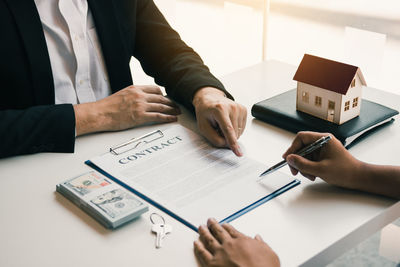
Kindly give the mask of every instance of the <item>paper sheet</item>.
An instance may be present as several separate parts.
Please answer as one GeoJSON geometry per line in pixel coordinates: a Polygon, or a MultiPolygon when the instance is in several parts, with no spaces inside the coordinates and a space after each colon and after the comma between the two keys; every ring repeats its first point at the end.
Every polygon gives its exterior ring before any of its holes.
{"type": "Polygon", "coordinates": [[[259,174],[268,167],[248,157],[237,157],[229,149],[218,149],[213,147],[199,135],[179,125],[174,125],[163,131],[163,137],[120,155],[108,153],[90,160],[92,163],[115,178],[157,203],[195,227],[205,223],[208,217],[213,217],[220,221],[260,199],[293,181],[293,178],[282,173],[276,172],[268,175],[262,182],[258,182],[259,174]]]}

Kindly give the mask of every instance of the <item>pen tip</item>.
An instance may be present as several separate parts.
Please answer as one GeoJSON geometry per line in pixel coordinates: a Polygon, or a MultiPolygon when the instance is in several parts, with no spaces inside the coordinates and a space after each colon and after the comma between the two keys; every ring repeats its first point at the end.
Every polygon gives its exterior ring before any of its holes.
{"type": "Polygon", "coordinates": [[[259,177],[261,177],[269,173],[271,169],[269,169],[267,170],[262,173],[261,173],[259,177]]]}

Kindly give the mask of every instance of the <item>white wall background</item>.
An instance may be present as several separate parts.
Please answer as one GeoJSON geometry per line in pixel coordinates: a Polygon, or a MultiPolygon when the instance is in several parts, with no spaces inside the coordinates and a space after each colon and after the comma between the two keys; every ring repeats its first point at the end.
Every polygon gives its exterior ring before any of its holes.
{"type": "MultiPolygon", "coordinates": [[[[361,67],[368,85],[377,88],[400,94],[400,83],[398,79],[400,75],[400,1],[394,0],[385,0],[379,1],[367,0],[271,0],[271,11],[269,15],[267,53],[268,59],[274,59],[294,65],[298,65],[304,53],[308,53],[352,64],[361,67]]],[[[180,33],[183,39],[199,53],[215,75],[221,76],[257,63],[261,61],[262,45],[262,0],[154,0],[174,28],[180,33]]],[[[133,61],[134,79],[136,84],[152,83],[152,79],[145,76],[137,62],[133,61]]]]}

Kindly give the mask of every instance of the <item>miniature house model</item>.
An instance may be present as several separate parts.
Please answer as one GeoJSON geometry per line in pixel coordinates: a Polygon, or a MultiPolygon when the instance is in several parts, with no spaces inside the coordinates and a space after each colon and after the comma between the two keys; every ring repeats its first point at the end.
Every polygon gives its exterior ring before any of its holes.
{"type": "Polygon", "coordinates": [[[360,113],[362,86],[367,84],[366,83],[360,69],[358,67],[314,56],[305,54],[301,62],[293,79],[297,81],[297,92],[296,109],[309,114],[337,124],[341,124],[359,115],[360,113]]]}

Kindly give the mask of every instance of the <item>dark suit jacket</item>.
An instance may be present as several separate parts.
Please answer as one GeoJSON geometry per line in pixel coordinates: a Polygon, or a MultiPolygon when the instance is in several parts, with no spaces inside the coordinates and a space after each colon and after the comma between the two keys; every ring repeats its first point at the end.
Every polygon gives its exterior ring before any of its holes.
{"type": "MultiPolygon", "coordinates": [[[[0,0],[0,157],[41,152],[73,152],[75,140],[75,118],[72,104],[55,105],[54,86],[49,56],[40,18],[33,0],[0,0]]],[[[212,86],[224,90],[223,85],[211,74],[198,55],[181,40],[179,36],[169,25],[152,0],[88,0],[94,19],[99,37],[113,93],[132,84],[129,62],[132,55],[140,61],[145,72],[154,77],[157,84],[165,86],[169,96],[192,110],[191,101],[197,89],[206,86],[212,86]]]]}

